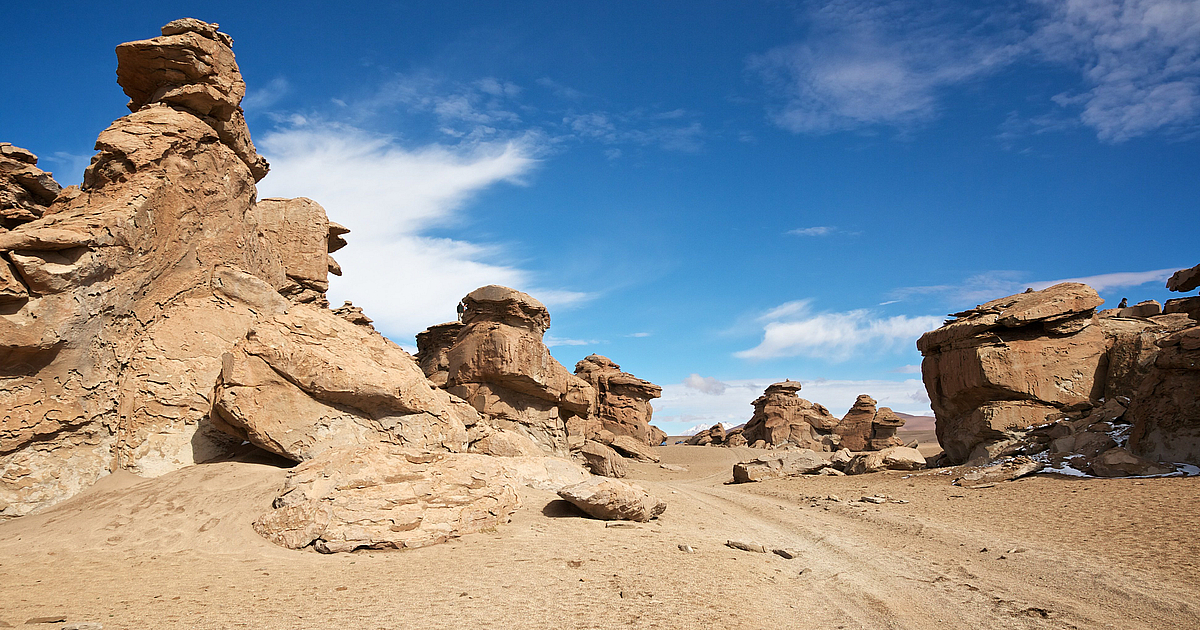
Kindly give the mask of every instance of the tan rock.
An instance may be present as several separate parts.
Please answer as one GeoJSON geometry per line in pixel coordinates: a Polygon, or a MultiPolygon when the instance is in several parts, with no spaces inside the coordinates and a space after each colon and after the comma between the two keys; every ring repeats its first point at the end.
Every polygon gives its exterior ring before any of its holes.
{"type": "Polygon", "coordinates": [[[1034,461],[1027,457],[1018,457],[972,470],[954,480],[955,484],[967,487],[979,486],[1009,481],[1035,473],[1043,469],[1045,464],[1034,461]]]}
{"type": "Polygon", "coordinates": [[[877,412],[875,400],[868,395],[862,394],[857,397],[856,401],[840,422],[833,428],[834,432],[840,436],[842,446],[853,451],[862,451],[867,449],[872,432],[873,423],[877,412]]]}
{"type": "Polygon", "coordinates": [[[1158,351],[1123,419],[1133,423],[1127,448],[1134,455],[1160,462],[1200,464],[1200,397],[1195,394],[1200,391],[1200,326],[1194,326],[1166,335],[1157,341],[1158,351]]]}
{"type": "Polygon", "coordinates": [[[753,402],[754,414],[743,430],[743,435],[750,444],[761,440],[770,445],[791,443],[801,447],[816,450],[829,450],[823,439],[840,422],[824,407],[801,398],[796,394],[802,388],[799,382],[787,380],[767,387],[763,395],[753,402]]]}
{"type": "Polygon", "coordinates": [[[596,404],[596,391],[586,382],[571,374],[551,356],[541,337],[550,322],[549,313],[541,303],[526,294],[508,288],[492,285],[475,290],[462,299],[466,309],[463,315],[464,327],[447,353],[447,390],[465,400],[497,426],[513,423],[518,424],[548,453],[567,453],[566,419],[571,415],[587,416],[596,404]]]}
{"type": "Polygon", "coordinates": [[[1188,292],[1200,288],[1200,264],[1193,267],[1177,271],[1167,281],[1166,286],[1169,290],[1179,292],[1188,292]]]}
{"type": "Polygon", "coordinates": [[[484,438],[472,442],[470,448],[471,452],[502,457],[540,456],[545,454],[532,439],[519,433],[502,429],[496,429],[484,438]]]}
{"type": "Polygon", "coordinates": [[[1104,477],[1144,476],[1169,474],[1175,469],[1168,465],[1163,465],[1147,459],[1135,456],[1124,448],[1114,447],[1098,455],[1091,463],[1091,472],[1097,476],[1104,477]]]}
{"type": "Polygon", "coordinates": [[[590,384],[596,392],[596,406],[592,417],[598,421],[598,428],[610,431],[614,434],[630,436],[646,444],[659,444],[651,438],[650,422],[653,410],[649,401],[661,396],[661,387],[620,370],[620,366],[606,357],[594,354],[578,362],[575,368],[575,375],[590,384]]]}
{"type": "Polygon", "coordinates": [[[663,444],[669,437],[665,431],[655,426],[651,425],[649,429],[650,436],[649,441],[651,446],[658,446],[663,444]]]}
{"type": "Polygon", "coordinates": [[[269,198],[258,201],[254,207],[255,218],[261,234],[279,255],[286,280],[275,287],[282,294],[297,302],[316,302],[322,306],[328,306],[323,296],[328,289],[328,272],[327,255],[329,231],[329,223],[324,210],[318,203],[306,198],[286,199],[269,198]]]}
{"type": "Polygon", "coordinates": [[[722,422],[717,424],[690,437],[686,444],[691,445],[706,446],[711,445],[723,445],[727,434],[722,422]]]}
{"type": "Polygon", "coordinates": [[[764,480],[790,477],[813,473],[827,466],[828,462],[809,448],[783,451],[761,456],[749,461],[734,464],[733,475],[735,483],[755,482],[764,480]]]}
{"type": "Polygon", "coordinates": [[[607,444],[612,448],[622,455],[639,461],[657,463],[660,459],[653,449],[644,442],[628,435],[617,435],[607,444]]]}
{"type": "Polygon", "coordinates": [[[726,437],[725,445],[732,448],[739,447],[743,447],[748,445],[746,438],[741,430],[736,430],[728,433],[726,437]]]}
{"type": "Polygon", "coordinates": [[[854,456],[845,466],[845,473],[850,475],[877,472],[884,470],[918,470],[926,467],[926,460],[916,449],[904,447],[892,447],[881,451],[862,453],[854,456]]]}
{"type": "Polygon", "coordinates": [[[662,514],[667,506],[665,502],[651,495],[639,486],[611,479],[594,478],[575,485],[566,487],[558,492],[559,496],[575,505],[592,517],[605,520],[626,520],[646,522],[662,514]]]}
{"type": "Polygon", "coordinates": [[[61,191],[61,186],[53,179],[52,174],[37,168],[37,157],[31,152],[5,142],[0,144],[0,227],[10,228],[41,217],[61,191]]]}
{"type": "Polygon", "coordinates": [[[255,521],[254,530],[272,542],[296,550],[311,545],[322,553],[351,551],[361,548],[413,548],[439,543],[465,534],[491,529],[506,521],[519,506],[516,482],[500,463],[505,459],[469,454],[416,455],[394,447],[374,445],[330,450],[292,469],[272,510],[255,521]]]}
{"type": "Polygon", "coordinates": [[[618,478],[625,477],[628,472],[622,457],[613,449],[601,443],[588,439],[577,452],[586,462],[586,466],[593,474],[606,477],[618,478]]]}
{"type": "Polygon", "coordinates": [[[442,387],[446,385],[449,374],[449,351],[457,339],[459,333],[465,325],[460,322],[454,321],[432,326],[417,334],[416,339],[418,351],[416,358],[424,373],[435,386],[442,387]]]}

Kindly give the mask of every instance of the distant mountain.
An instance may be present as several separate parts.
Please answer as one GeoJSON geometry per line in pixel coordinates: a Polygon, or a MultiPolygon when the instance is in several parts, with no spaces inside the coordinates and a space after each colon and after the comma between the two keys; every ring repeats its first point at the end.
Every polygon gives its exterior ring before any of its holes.
{"type": "Polygon", "coordinates": [[[904,430],[917,431],[934,430],[935,426],[935,417],[931,416],[923,416],[913,415],[899,412],[895,412],[897,416],[905,420],[905,425],[901,428],[904,430]]]}

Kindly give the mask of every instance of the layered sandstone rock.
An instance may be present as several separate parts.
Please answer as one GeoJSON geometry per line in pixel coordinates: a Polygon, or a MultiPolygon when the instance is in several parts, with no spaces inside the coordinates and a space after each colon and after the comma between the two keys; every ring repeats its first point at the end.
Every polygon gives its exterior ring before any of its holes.
{"type": "Polygon", "coordinates": [[[442,387],[446,385],[449,375],[449,352],[465,324],[455,321],[432,326],[416,335],[416,340],[418,351],[416,358],[425,375],[435,386],[442,387]]]}
{"type": "Polygon", "coordinates": [[[708,429],[696,433],[687,440],[687,445],[706,446],[712,445],[717,446],[723,445],[727,434],[725,429],[723,423],[718,423],[708,429]]]}
{"type": "Polygon", "coordinates": [[[951,462],[965,462],[980,444],[1004,439],[1006,430],[1043,423],[1048,415],[1062,408],[1101,397],[1104,379],[1096,379],[1100,362],[1108,347],[1101,328],[1093,325],[1095,310],[1103,301],[1091,287],[1076,283],[1063,283],[1046,289],[998,299],[953,316],[957,319],[921,337],[916,345],[925,357],[922,367],[923,378],[936,415],[938,439],[951,462]]]}
{"type": "Polygon", "coordinates": [[[61,191],[60,185],[53,179],[52,174],[41,170],[37,165],[38,158],[31,152],[6,142],[0,142],[0,228],[10,228],[40,218],[61,191]]]}
{"type": "Polygon", "coordinates": [[[629,436],[647,445],[658,445],[661,441],[654,441],[650,424],[653,410],[649,401],[661,396],[661,387],[622,371],[620,366],[606,357],[594,354],[578,362],[575,368],[575,374],[591,385],[596,393],[597,403],[584,428],[584,438],[594,439],[599,430],[606,430],[617,436],[629,436]]]}
{"type": "Polygon", "coordinates": [[[361,548],[414,548],[438,543],[469,533],[491,529],[506,521],[520,505],[515,478],[505,470],[502,459],[470,454],[420,455],[404,449],[370,445],[335,449],[292,470],[271,510],[254,522],[254,529],[269,540],[284,547],[299,549],[310,545],[322,553],[350,551],[361,548]]]}
{"type": "Polygon", "coordinates": [[[1087,285],[1064,283],[1044,290],[1005,297],[955,315],[956,319],[922,337],[917,346],[924,353],[923,376],[937,419],[938,438],[946,452],[945,463],[984,462],[1012,455],[1037,455],[1055,467],[1068,466],[1093,474],[1110,474],[1126,456],[1113,450],[1125,446],[1130,457],[1147,457],[1162,462],[1200,463],[1200,409],[1195,392],[1200,390],[1197,321],[1181,308],[1157,314],[1157,303],[1144,302],[1135,307],[1094,313],[1103,300],[1087,285]]]}
{"type": "Polygon", "coordinates": [[[1166,286],[1169,290],[1179,292],[1189,292],[1200,287],[1200,264],[1193,267],[1177,271],[1168,280],[1166,286]]]}
{"type": "Polygon", "coordinates": [[[572,416],[586,417],[593,411],[596,399],[595,389],[585,381],[571,374],[553,358],[543,342],[543,334],[550,324],[549,312],[541,303],[527,294],[505,287],[490,285],[473,291],[464,298],[463,326],[446,354],[446,389],[467,401],[495,426],[526,435],[548,453],[565,454],[569,451],[566,424],[572,416]]]}
{"type": "Polygon", "coordinates": [[[751,445],[761,440],[767,445],[778,445],[789,443],[817,451],[835,450],[836,440],[831,437],[834,429],[840,422],[824,406],[800,398],[797,393],[802,387],[800,382],[787,380],[767,386],[763,395],[753,402],[754,414],[742,431],[743,438],[751,445]]]}

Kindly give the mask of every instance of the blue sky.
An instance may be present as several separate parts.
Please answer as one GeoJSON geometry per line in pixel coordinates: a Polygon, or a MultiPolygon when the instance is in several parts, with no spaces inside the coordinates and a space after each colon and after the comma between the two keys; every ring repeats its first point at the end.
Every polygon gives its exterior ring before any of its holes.
{"type": "Polygon", "coordinates": [[[715,421],[742,422],[765,384],[788,377],[805,383],[802,395],[842,415],[859,392],[901,411],[927,414],[914,340],[950,312],[1055,280],[1087,278],[1108,302],[1166,299],[1165,275],[1197,262],[1200,197],[1200,2],[1074,0],[978,3],[930,2],[563,2],[123,3],[123,11],[95,2],[5,5],[0,78],[10,89],[0,105],[0,139],[28,148],[64,183],[78,183],[97,133],[127,110],[114,76],[116,43],[154,36],[165,22],[186,15],[220,23],[231,36],[249,91],[244,105],[255,141],[273,165],[259,196],[310,196],[353,232],[337,256],[346,274],[330,288],[331,301],[352,300],[403,346],[424,326],[452,319],[458,298],[482,283],[506,284],[531,292],[552,308],[552,352],[567,366],[594,351],[665,387],[655,418],[668,432],[715,421]]]}

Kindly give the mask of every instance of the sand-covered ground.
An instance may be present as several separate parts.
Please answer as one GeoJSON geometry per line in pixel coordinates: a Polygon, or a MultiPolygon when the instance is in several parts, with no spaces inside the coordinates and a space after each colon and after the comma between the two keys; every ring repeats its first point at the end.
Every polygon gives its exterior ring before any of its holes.
{"type": "Polygon", "coordinates": [[[688,472],[670,472],[652,464],[631,464],[631,477],[668,501],[668,512],[652,523],[613,527],[581,516],[550,493],[528,493],[510,525],[420,550],[327,555],[281,549],[257,537],[248,524],[267,507],[287,471],[267,462],[228,462],[196,466],[152,480],[114,474],[83,495],[43,513],[0,523],[0,626],[47,616],[102,623],[105,628],[747,628],[1200,628],[1200,478],[1101,480],[1039,476],[975,491],[955,487],[942,471],[809,478],[729,486],[731,464],[752,454],[752,450],[674,446],[658,449],[664,461],[685,466],[688,472]],[[798,559],[730,549],[727,539],[798,549],[798,559]],[[863,504],[850,500],[879,493],[907,503],[863,504]]]}

